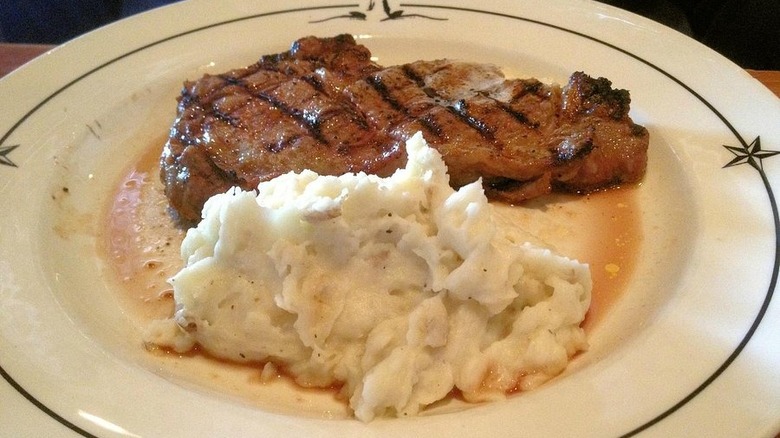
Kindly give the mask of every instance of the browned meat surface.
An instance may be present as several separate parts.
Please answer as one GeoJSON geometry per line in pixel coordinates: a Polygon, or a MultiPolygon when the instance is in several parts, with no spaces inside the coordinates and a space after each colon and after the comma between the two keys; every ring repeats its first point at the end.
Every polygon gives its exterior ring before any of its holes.
{"type": "Polygon", "coordinates": [[[628,91],[612,89],[609,80],[575,72],[563,88],[530,79],[506,79],[495,66],[446,60],[422,61],[384,68],[370,61],[370,52],[347,34],[332,38],[307,37],[295,42],[289,52],[262,57],[256,64],[219,75],[209,75],[184,85],[175,120],[161,158],[161,176],[171,205],[185,221],[197,220],[206,198],[237,185],[247,190],[280,174],[308,168],[324,175],[361,171],[386,175],[405,164],[404,141],[418,130],[443,155],[455,187],[483,178],[488,196],[514,203],[554,191],[585,192],[640,180],[644,174],[649,137],[646,129],[633,123],[628,114],[630,99],[628,91]]]}

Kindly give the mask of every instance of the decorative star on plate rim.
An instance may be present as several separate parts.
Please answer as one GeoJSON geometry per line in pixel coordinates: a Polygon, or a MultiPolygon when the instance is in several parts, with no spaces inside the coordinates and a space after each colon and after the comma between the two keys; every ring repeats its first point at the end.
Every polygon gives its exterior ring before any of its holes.
{"type": "Polygon", "coordinates": [[[16,149],[19,145],[13,145],[9,146],[0,146],[0,165],[4,165],[14,167],[18,167],[8,156],[12,151],[16,149]]]}
{"type": "Polygon", "coordinates": [[[763,151],[761,148],[760,136],[758,136],[748,145],[737,147],[725,145],[722,146],[736,156],[730,162],[723,166],[725,168],[743,164],[748,164],[758,170],[763,172],[763,159],[780,154],[780,151],[767,150],[763,151]]]}

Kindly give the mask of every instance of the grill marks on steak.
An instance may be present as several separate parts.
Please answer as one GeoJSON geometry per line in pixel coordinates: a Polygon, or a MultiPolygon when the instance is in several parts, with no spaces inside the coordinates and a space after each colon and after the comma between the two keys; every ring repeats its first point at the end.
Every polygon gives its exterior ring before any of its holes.
{"type": "Polygon", "coordinates": [[[161,175],[170,204],[184,221],[196,221],[207,198],[235,186],[251,190],[260,182],[290,171],[311,169],[323,175],[362,171],[386,176],[405,164],[404,140],[422,130],[427,141],[442,153],[455,187],[483,178],[490,197],[516,202],[555,190],[583,192],[641,179],[645,169],[648,133],[628,117],[630,99],[627,90],[613,90],[608,80],[575,73],[564,88],[546,85],[534,79],[506,79],[495,66],[442,60],[417,62],[384,68],[370,61],[370,52],[347,34],[332,38],[309,37],[296,41],[288,52],[262,57],[256,64],[219,75],[207,75],[195,82],[186,82],[179,101],[177,117],[161,157],[161,175]]]}
{"type": "Polygon", "coordinates": [[[196,220],[206,199],[233,186],[252,189],[260,182],[292,170],[299,171],[310,166],[323,173],[340,173],[362,170],[381,170],[371,163],[380,163],[386,142],[346,100],[335,98],[343,88],[379,68],[370,61],[370,53],[364,47],[355,45],[351,37],[344,36],[331,39],[306,39],[295,43],[291,51],[277,55],[265,56],[256,64],[219,75],[207,75],[196,82],[186,82],[178,106],[179,115],[173,126],[161,158],[161,174],[171,205],[184,220],[196,220]]]}

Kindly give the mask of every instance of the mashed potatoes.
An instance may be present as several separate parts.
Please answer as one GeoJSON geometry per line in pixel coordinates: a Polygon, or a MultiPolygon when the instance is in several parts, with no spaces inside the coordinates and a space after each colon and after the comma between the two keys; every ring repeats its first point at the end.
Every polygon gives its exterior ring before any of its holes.
{"type": "Polygon", "coordinates": [[[214,356],[238,362],[271,362],[284,368],[299,385],[321,387],[338,385],[359,420],[368,421],[379,415],[416,415],[423,407],[446,397],[456,387],[469,402],[503,398],[508,391],[527,389],[563,371],[572,355],[588,347],[581,324],[590,303],[591,281],[589,267],[521,241],[518,231],[499,226],[478,182],[453,191],[441,156],[418,134],[407,143],[408,165],[387,179],[361,173],[322,177],[310,171],[283,175],[258,187],[257,193],[234,189],[210,199],[204,207],[202,223],[188,232],[181,249],[186,266],[171,279],[177,308],[171,319],[155,322],[147,334],[148,342],[186,352],[196,344],[214,356]]]}

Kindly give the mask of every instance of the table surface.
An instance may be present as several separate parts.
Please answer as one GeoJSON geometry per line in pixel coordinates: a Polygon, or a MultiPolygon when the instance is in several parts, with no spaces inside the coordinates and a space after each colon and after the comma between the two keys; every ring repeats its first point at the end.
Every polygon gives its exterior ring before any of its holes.
{"type": "MultiPolygon", "coordinates": [[[[48,45],[26,44],[18,44],[0,43],[0,78],[39,55],[55,47],[48,45]]],[[[750,74],[772,91],[776,96],[780,97],[780,71],[754,70],[746,70],[750,74]]]]}

